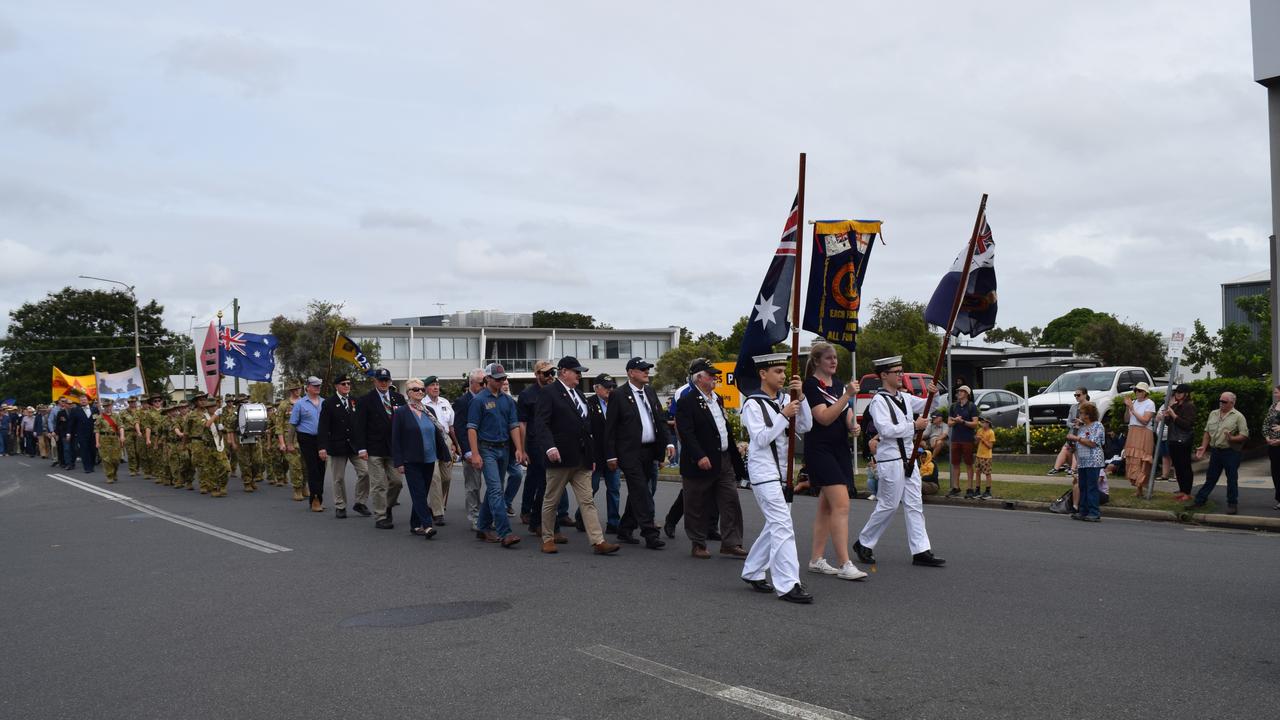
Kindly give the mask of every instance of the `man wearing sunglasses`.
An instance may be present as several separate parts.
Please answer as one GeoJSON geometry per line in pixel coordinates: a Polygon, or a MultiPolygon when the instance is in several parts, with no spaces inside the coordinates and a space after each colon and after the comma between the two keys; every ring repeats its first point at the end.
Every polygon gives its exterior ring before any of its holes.
{"type": "MultiPolygon", "coordinates": [[[[338,520],[346,518],[346,491],[345,474],[349,459],[355,455],[351,440],[351,433],[354,422],[355,404],[350,395],[352,380],[345,374],[339,374],[334,381],[335,394],[324,401],[320,412],[318,433],[320,444],[319,457],[325,463],[333,485],[335,516],[338,520]]],[[[357,480],[354,499],[357,506],[363,507],[370,493],[367,475],[357,480]]]]}
{"type": "MultiPolygon", "coordinates": [[[[525,475],[521,501],[521,522],[528,524],[531,535],[540,535],[542,527],[541,516],[546,487],[546,475],[547,467],[545,455],[538,449],[537,438],[531,435],[531,426],[542,390],[552,384],[557,376],[557,369],[550,361],[540,360],[534,366],[535,383],[522,390],[517,398],[517,410],[529,460],[525,475]]],[[[561,523],[568,510],[568,493],[564,493],[558,506],[554,530],[556,543],[568,542],[560,532],[561,523]]]]}
{"type": "Polygon", "coordinates": [[[1202,442],[1195,455],[1196,460],[1202,459],[1208,451],[1209,461],[1204,483],[1195,496],[1194,502],[1188,507],[1197,508],[1205,505],[1224,469],[1227,477],[1227,514],[1238,514],[1238,472],[1241,459],[1241,450],[1249,435],[1247,423],[1243,415],[1236,408],[1236,395],[1230,392],[1222,392],[1219,399],[1218,408],[1210,412],[1205,427],[1202,442]]]}

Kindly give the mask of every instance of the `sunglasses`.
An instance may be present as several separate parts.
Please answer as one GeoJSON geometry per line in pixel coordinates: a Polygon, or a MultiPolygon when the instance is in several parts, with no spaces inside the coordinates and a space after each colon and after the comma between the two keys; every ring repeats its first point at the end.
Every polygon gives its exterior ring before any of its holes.
{"type": "Polygon", "coordinates": [[[351,385],[351,381],[343,381],[345,382],[336,383],[336,385],[343,386],[347,386],[351,385]]]}
{"type": "Polygon", "coordinates": [[[1234,401],[1226,399],[1225,399],[1220,399],[1219,402],[1221,404],[1230,404],[1234,401]]]}
{"type": "Polygon", "coordinates": [[[407,389],[410,392],[425,392],[426,388],[424,387],[411,387],[407,389]]]}
{"type": "Polygon", "coordinates": [[[557,372],[553,369],[548,369],[540,372],[539,374],[545,377],[553,377],[557,372]]]}

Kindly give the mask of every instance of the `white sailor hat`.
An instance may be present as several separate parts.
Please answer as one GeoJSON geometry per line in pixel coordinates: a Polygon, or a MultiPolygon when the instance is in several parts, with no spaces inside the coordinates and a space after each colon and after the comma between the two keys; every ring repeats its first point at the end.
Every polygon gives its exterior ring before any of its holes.
{"type": "Polygon", "coordinates": [[[757,369],[767,368],[777,366],[782,366],[788,364],[790,357],[789,353],[784,352],[780,353],[770,353],[751,357],[757,369]]]}
{"type": "Polygon", "coordinates": [[[893,367],[902,365],[902,356],[900,355],[873,360],[873,364],[877,372],[883,372],[893,367]]]}

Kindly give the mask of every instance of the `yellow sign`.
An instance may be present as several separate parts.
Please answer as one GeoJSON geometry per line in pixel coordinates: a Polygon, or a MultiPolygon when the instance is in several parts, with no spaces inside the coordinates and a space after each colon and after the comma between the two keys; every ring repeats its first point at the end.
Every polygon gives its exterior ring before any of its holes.
{"type": "Polygon", "coordinates": [[[717,362],[712,365],[722,371],[721,382],[716,385],[715,392],[723,399],[725,408],[738,410],[741,406],[741,395],[736,386],[735,375],[736,362],[717,362]]]}

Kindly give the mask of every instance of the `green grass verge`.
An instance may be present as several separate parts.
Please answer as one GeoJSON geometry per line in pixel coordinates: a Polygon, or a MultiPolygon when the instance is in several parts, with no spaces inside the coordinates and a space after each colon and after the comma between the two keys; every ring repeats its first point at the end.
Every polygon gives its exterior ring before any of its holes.
{"type": "MultiPolygon", "coordinates": [[[[994,498],[986,502],[995,502],[999,500],[1018,500],[1050,503],[1057,499],[1069,486],[1058,484],[1022,482],[1010,482],[994,481],[992,490],[994,498]]],[[[1134,489],[1130,487],[1117,487],[1113,485],[1109,503],[1101,508],[1104,516],[1108,507],[1134,508],[1167,511],[1177,513],[1185,512],[1185,503],[1175,499],[1172,493],[1155,492],[1150,500],[1136,496],[1134,489]]],[[[1217,503],[1211,500],[1206,506],[1196,512],[1216,512],[1217,503]]]]}

